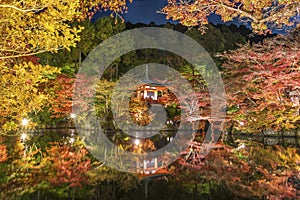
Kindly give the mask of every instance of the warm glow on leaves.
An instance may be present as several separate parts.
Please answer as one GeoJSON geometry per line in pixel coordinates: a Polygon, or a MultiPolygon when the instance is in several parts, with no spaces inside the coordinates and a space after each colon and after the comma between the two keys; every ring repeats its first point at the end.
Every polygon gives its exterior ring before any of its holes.
{"type": "Polygon", "coordinates": [[[294,1],[288,0],[283,0],[279,1],[269,0],[256,1],[248,0],[206,0],[184,1],[169,0],[168,5],[163,8],[162,11],[166,16],[167,19],[179,20],[183,25],[190,26],[199,26],[203,30],[208,22],[208,16],[213,13],[219,14],[223,22],[231,21],[236,17],[245,22],[251,22],[252,27],[255,32],[265,32],[275,27],[280,28],[284,26],[293,26],[297,19],[292,19],[292,17],[299,15],[299,10],[300,4],[299,0],[294,1]]]}
{"type": "Polygon", "coordinates": [[[48,101],[50,97],[49,95],[45,93],[44,88],[40,86],[46,85],[50,77],[55,75],[55,74],[59,73],[59,69],[54,67],[46,66],[36,65],[30,62],[28,63],[22,62],[24,63],[16,64],[12,67],[8,67],[0,63],[0,69],[1,73],[0,80],[0,97],[1,95],[0,104],[0,124],[4,130],[16,129],[22,118],[33,112],[38,112],[48,101]]]}
{"type": "Polygon", "coordinates": [[[65,117],[70,115],[72,111],[72,98],[74,86],[74,79],[62,74],[63,75],[59,75],[56,79],[52,81],[51,86],[48,90],[52,93],[54,97],[51,103],[51,109],[53,112],[53,117],[65,117]]]}
{"type": "Polygon", "coordinates": [[[55,145],[48,150],[49,155],[51,163],[52,161],[51,168],[52,168],[51,173],[53,173],[51,177],[51,182],[56,185],[67,183],[69,184],[69,187],[77,187],[87,182],[87,178],[85,174],[91,167],[90,165],[91,163],[90,159],[87,156],[87,150],[82,148],[74,149],[76,148],[69,146],[65,145],[61,146],[55,145]]]}
{"type": "MultiPolygon", "coordinates": [[[[0,93],[1,97],[0,116],[0,124],[3,130],[7,131],[17,129],[18,125],[16,121],[27,115],[31,112],[38,112],[45,104],[50,95],[46,94],[41,91],[40,85],[45,86],[49,77],[53,77],[54,74],[58,72],[58,69],[39,65],[35,58],[30,56],[46,52],[56,52],[61,49],[65,49],[70,50],[70,47],[75,47],[80,38],[79,33],[82,29],[80,26],[71,28],[70,23],[76,20],[80,21],[92,16],[94,12],[100,9],[109,10],[113,12],[121,12],[125,9],[126,0],[120,0],[113,1],[103,0],[89,1],[77,0],[72,1],[64,0],[60,1],[56,0],[52,1],[47,0],[19,1],[2,0],[0,4],[0,23],[1,27],[0,32],[0,66],[1,72],[0,81],[1,89],[0,93]]],[[[64,106],[69,109],[71,103],[63,101],[69,105],[64,106]]]]}
{"type": "Polygon", "coordinates": [[[0,163],[2,163],[6,161],[7,159],[8,158],[6,145],[2,144],[0,144],[0,163]]]}
{"type": "Polygon", "coordinates": [[[292,174],[299,171],[299,165],[300,157],[297,148],[286,148],[276,145],[267,147],[255,142],[240,143],[243,148],[233,148],[229,146],[223,145],[221,149],[213,149],[204,159],[200,159],[193,153],[186,154],[175,164],[178,181],[188,183],[194,181],[197,183],[205,182],[203,183],[215,182],[223,186],[233,193],[236,199],[246,199],[254,196],[259,199],[267,198],[271,199],[284,198],[296,198],[296,194],[293,187],[287,187],[287,179],[292,174]],[[187,156],[190,160],[186,160],[187,156]]]}
{"type": "MultiPolygon", "coordinates": [[[[80,109],[82,113],[90,109],[94,109],[87,103],[92,101],[95,88],[91,88],[93,84],[91,84],[94,78],[90,78],[82,74],[77,74],[75,78],[65,75],[61,74],[56,79],[51,82],[49,89],[49,94],[52,94],[54,96],[50,104],[51,109],[53,113],[52,117],[58,118],[61,117],[68,117],[72,112],[73,107],[80,109]],[[75,91],[74,89],[75,85],[77,87],[75,91]],[[76,95],[73,93],[76,92],[76,95]]],[[[111,87],[115,84],[107,81],[99,81],[96,87],[97,92],[95,98],[98,100],[104,101],[106,97],[110,97],[110,91],[112,91],[105,87],[111,87]]],[[[96,104],[96,108],[99,113],[98,107],[103,105],[96,104]]],[[[108,102],[106,102],[105,107],[106,111],[108,108],[108,102]]]]}
{"type": "Polygon", "coordinates": [[[61,49],[70,49],[70,47],[75,46],[80,39],[78,34],[82,28],[80,27],[72,27],[68,24],[75,20],[83,20],[87,17],[92,17],[95,11],[102,9],[107,10],[111,10],[112,12],[119,13],[126,9],[126,0],[120,0],[113,1],[109,0],[101,0],[91,1],[75,0],[71,1],[67,0],[58,1],[58,0],[51,1],[47,0],[19,1],[11,1],[5,0],[0,2],[0,11],[1,15],[0,22],[1,27],[0,34],[1,38],[0,47],[0,59],[5,59],[33,55],[45,52],[55,52],[61,49]]]}
{"type": "Polygon", "coordinates": [[[300,72],[299,29],[289,37],[277,37],[265,40],[262,44],[247,45],[235,51],[224,54],[226,62],[223,66],[225,71],[224,76],[226,84],[227,95],[229,106],[229,113],[236,122],[236,127],[246,131],[258,132],[265,129],[293,129],[299,126],[300,115],[296,113],[299,108],[299,103],[293,102],[290,93],[296,91],[300,88],[300,72]]]}
{"type": "Polygon", "coordinates": [[[105,118],[106,115],[108,115],[110,109],[112,90],[113,92],[113,87],[115,86],[115,82],[111,82],[104,79],[103,80],[99,80],[95,88],[95,108],[97,116],[101,118],[105,118]]]}
{"type": "Polygon", "coordinates": [[[79,0],[73,1],[53,1],[49,2],[48,0],[36,1],[30,1],[20,2],[16,1],[12,2],[7,0],[1,2],[0,8],[1,12],[1,17],[0,21],[1,27],[0,58],[3,59],[32,55],[48,51],[52,51],[53,52],[63,48],[68,48],[71,46],[75,46],[76,42],[79,41],[78,33],[80,32],[80,28],[71,28],[68,22],[70,22],[81,14],[78,9],[80,7],[79,0]]]}

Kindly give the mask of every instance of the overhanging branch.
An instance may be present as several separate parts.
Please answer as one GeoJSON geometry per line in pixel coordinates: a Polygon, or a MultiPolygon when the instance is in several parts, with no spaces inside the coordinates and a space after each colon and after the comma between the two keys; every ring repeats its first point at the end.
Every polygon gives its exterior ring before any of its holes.
{"type": "Polygon", "coordinates": [[[12,5],[6,5],[0,4],[0,8],[9,8],[14,9],[21,12],[37,12],[41,11],[46,7],[39,8],[25,9],[20,8],[12,5]]]}

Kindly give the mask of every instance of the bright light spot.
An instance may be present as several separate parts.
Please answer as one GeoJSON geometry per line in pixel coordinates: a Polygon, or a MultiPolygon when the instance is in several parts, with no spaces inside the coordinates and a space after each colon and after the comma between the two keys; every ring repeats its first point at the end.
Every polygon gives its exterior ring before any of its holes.
{"type": "Polygon", "coordinates": [[[245,144],[243,143],[238,147],[237,146],[236,150],[244,149],[245,148],[245,144]]]}
{"type": "Polygon", "coordinates": [[[140,140],[139,139],[135,139],[134,143],[135,145],[139,145],[140,144],[140,140]]]}
{"type": "Polygon", "coordinates": [[[29,122],[29,120],[25,118],[23,118],[21,123],[22,123],[23,126],[27,126],[29,122]]]}
{"type": "Polygon", "coordinates": [[[24,142],[27,137],[26,133],[22,133],[21,138],[22,142],[23,140],[24,142]]]}
{"type": "Polygon", "coordinates": [[[173,124],[173,122],[174,121],[170,120],[166,122],[168,125],[171,124],[173,124]]]}
{"type": "Polygon", "coordinates": [[[173,141],[173,137],[167,137],[167,141],[170,142],[172,142],[173,141]]]}
{"type": "Polygon", "coordinates": [[[70,138],[70,143],[73,144],[75,140],[74,138],[70,138]]]}
{"type": "Polygon", "coordinates": [[[240,125],[243,126],[246,124],[243,122],[239,122],[240,125]]]}
{"type": "Polygon", "coordinates": [[[75,113],[71,113],[70,116],[72,119],[76,118],[76,114],[75,113]]]}

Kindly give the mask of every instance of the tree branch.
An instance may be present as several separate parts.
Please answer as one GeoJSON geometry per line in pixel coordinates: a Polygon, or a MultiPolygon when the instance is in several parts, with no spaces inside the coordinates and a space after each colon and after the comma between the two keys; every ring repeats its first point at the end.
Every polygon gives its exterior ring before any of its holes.
{"type": "Polygon", "coordinates": [[[259,22],[261,20],[259,20],[249,13],[245,11],[238,9],[240,8],[235,8],[227,5],[223,3],[221,3],[221,6],[225,7],[227,9],[232,11],[237,12],[244,15],[245,16],[249,18],[255,22],[259,22]]]}
{"type": "Polygon", "coordinates": [[[60,50],[61,49],[63,48],[53,48],[55,49],[45,50],[41,50],[36,52],[21,54],[17,55],[1,56],[0,59],[4,59],[15,58],[24,57],[31,56],[47,52],[56,51],[60,50]]]}
{"type": "MultiPolygon", "coordinates": [[[[276,16],[272,15],[267,16],[269,17],[264,18],[259,21],[260,23],[264,23],[270,21],[275,18],[276,20],[276,16]]],[[[294,9],[290,8],[289,10],[290,12],[294,11],[297,12],[297,9],[300,5],[300,3],[295,3],[295,8],[294,9]]],[[[286,7],[288,6],[287,4],[286,7]]],[[[285,14],[284,12],[283,15],[285,14]]]]}
{"type": "Polygon", "coordinates": [[[9,8],[14,9],[21,12],[37,12],[42,10],[46,7],[41,8],[29,9],[22,9],[12,5],[1,5],[0,3],[0,8],[9,8]]]}

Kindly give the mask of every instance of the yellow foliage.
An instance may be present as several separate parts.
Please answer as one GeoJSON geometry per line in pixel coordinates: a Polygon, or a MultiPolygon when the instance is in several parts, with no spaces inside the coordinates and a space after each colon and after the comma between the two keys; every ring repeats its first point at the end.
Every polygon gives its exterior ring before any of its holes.
{"type": "Polygon", "coordinates": [[[44,87],[49,80],[47,76],[56,74],[60,72],[58,68],[47,66],[36,65],[30,62],[28,63],[25,62],[20,64],[16,64],[12,67],[7,67],[4,63],[0,63],[0,69],[1,73],[0,80],[0,97],[1,95],[0,104],[0,125],[2,125],[2,129],[5,131],[13,130],[18,128],[17,124],[21,121],[23,117],[27,116],[30,112],[38,112],[48,101],[50,97],[48,94],[44,93],[44,87]]]}
{"type": "Polygon", "coordinates": [[[297,17],[300,3],[299,0],[282,0],[278,1],[270,0],[262,0],[258,1],[248,0],[216,0],[212,1],[206,0],[182,1],[169,0],[167,5],[163,8],[161,12],[166,15],[166,19],[179,20],[180,23],[187,26],[194,26],[199,25],[201,30],[208,22],[208,17],[212,13],[220,15],[223,22],[231,21],[237,18],[241,20],[250,22],[253,31],[259,33],[266,33],[270,31],[274,28],[283,28],[297,24],[297,17]]]}
{"type": "Polygon", "coordinates": [[[47,51],[54,51],[71,46],[75,46],[77,41],[79,41],[78,33],[82,30],[79,28],[71,28],[68,22],[72,21],[75,18],[79,18],[81,13],[79,12],[80,2],[79,0],[71,1],[63,0],[65,1],[51,1],[47,0],[31,1],[13,1],[5,0],[1,2],[0,8],[1,16],[0,22],[1,26],[0,33],[1,38],[0,47],[0,58],[4,59],[8,58],[32,55],[47,51]]]}
{"type": "Polygon", "coordinates": [[[72,27],[68,24],[75,20],[82,20],[87,17],[91,17],[94,13],[88,9],[92,8],[96,11],[100,9],[100,8],[112,10],[114,12],[122,12],[122,10],[126,9],[126,0],[94,0],[96,1],[88,0],[31,0],[19,1],[1,0],[0,7],[1,18],[0,19],[0,37],[0,59],[14,58],[17,57],[33,55],[48,51],[55,52],[61,49],[69,49],[69,47],[74,46],[80,39],[78,33],[83,29],[80,27],[72,27]]]}
{"type": "Polygon", "coordinates": [[[49,96],[43,90],[51,76],[59,72],[57,68],[46,66],[37,65],[30,62],[27,63],[19,57],[28,57],[45,52],[56,52],[61,49],[65,49],[70,50],[70,47],[75,46],[78,41],[80,41],[79,33],[83,27],[71,27],[70,23],[76,20],[80,21],[92,16],[97,11],[100,9],[110,10],[114,12],[122,12],[125,8],[126,0],[61,0],[27,0],[21,1],[1,0],[0,5],[0,38],[0,97],[0,125],[3,131],[18,130],[18,125],[21,118],[32,112],[37,112],[49,101],[49,96]]]}

